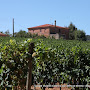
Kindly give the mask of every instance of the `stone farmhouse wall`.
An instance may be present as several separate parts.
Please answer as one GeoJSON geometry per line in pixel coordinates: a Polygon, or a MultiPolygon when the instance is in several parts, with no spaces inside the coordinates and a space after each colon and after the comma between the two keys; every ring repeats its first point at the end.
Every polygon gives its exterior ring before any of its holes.
{"type": "Polygon", "coordinates": [[[32,34],[44,35],[45,37],[49,37],[50,33],[50,29],[48,28],[44,28],[46,29],[35,29],[27,31],[30,32],[32,34]]]}
{"type": "Polygon", "coordinates": [[[44,35],[46,37],[55,37],[53,38],[58,39],[62,37],[65,39],[69,39],[69,29],[63,28],[51,27],[47,27],[49,28],[39,28],[31,29],[29,30],[28,28],[28,32],[30,32],[32,34],[37,34],[41,36],[42,35],[44,35]]]}

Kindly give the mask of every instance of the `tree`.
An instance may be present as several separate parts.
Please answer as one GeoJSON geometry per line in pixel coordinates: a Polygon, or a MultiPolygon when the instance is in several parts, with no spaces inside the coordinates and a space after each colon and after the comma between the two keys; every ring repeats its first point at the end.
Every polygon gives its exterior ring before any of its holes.
{"type": "Polygon", "coordinates": [[[10,32],[9,31],[10,30],[5,31],[4,35],[5,34],[9,36],[11,36],[10,32]]]}
{"type": "Polygon", "coordinates": [[[18,33],[15,33],[15,37],[27,37],[27,32],[25,31],[20,30],[18,33]]]}
{"type": "Polygon", "coordinates": [[[72,25],[72,21],[68,27],[70,30],[69,35],[69,39],[74,40],[75,39],[74,35],[74,31],[78,30],[77,29],[75,25],[73,23],[72,25]]]}
{"type": "Polygon", "coordinates": [[[76,26],[71,22],[69,26],[67,27],[71,30],[69,31],[73,31],[77,30],[76,26]]]}
{"type": "Polygon", "coordinates": [[[27,38],[31,38],[35,35],[32,35],[32,34],[25,31],[20,30],[19,32],[15,32],[14,35],[16,37],[23,37],[27,38]]]}
{"type": "Polygon", "coordinates": [[[86,41],[86,36],[84,31],[78,30],[76,31],[75,32],[74,37],[75,35],[75,40],[79,40],[86,41]]]}
{"type": "Polygon", "coordinates": [[[0,33],[3,33],[3,31],[0,31],[0,33]]]}
{"type": "Polygon", "coordinates": [[[69,35],[69,39],[74,40],[79,40],[86,41],[86,36],[84,31],[80,30],[79,31],[73,23],[72,25],[72,21],[68,27],[70,30],[69,35]]]}

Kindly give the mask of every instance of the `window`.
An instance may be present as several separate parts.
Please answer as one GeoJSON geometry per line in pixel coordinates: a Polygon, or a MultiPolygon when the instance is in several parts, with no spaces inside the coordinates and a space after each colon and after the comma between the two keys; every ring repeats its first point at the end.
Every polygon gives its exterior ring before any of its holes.
{"type": "Polygon", "coordinates": [[[59,34],[61,32],[60,28],[59,30],[59,34]]]}
{"type": "Polygon", "coordinates": [[[54,32],[50,32],[50,34],[57,34],[54,32]]]}

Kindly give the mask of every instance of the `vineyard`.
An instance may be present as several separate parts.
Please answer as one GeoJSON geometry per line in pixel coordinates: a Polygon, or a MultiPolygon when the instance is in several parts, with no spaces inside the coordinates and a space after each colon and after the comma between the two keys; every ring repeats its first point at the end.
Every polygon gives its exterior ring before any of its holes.
{"type": "Polygon", "coordinates": [[[55,83],[59,82],[59,84],[64,84],[64,83],[72,85],[90,85],[90,41],[86,41],[64,40],[46,39],[48,38],[41,39],[37,38],[38,39],[19,38],[12,38],[8,37],[8,38],[3,37],[5,38],[0,37],[0,90],[4,90],[4,88],[8,88],[6,89],[11,90],[12,87],[20,85],[19,86],[22,88],[24,88],[26,84],[27,75],[29,58],[32,57],[33,57],[33,63],[32,61],[33,66],[32,71],[32,84],[35,85],[39,84],[44,85],[55,85],[55,83]],[[30,49],[29,47],[31,42],[33,42],[35,46],[34,45],[34,50],[33,54],[30,54],[29,49],[30,49]]]}

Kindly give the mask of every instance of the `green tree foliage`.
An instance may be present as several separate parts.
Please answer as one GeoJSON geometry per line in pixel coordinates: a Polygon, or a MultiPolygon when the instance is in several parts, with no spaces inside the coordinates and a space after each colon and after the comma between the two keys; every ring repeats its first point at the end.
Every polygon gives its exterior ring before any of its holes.
{"type": "Polygon", "coordinates": [[[71,30],[69,31],[73,31],[77,30],[76,26],[71,22],[69,26],[67,27],[71,30]]]}
{"type": "Polygon", "coordinates": [[[25,31],[20,30],[19,32],[15,33],[15,37],[29,37],[27,35],[29,34],[25,31]]]}
{"type": "Polygon", "coordinates": [[[0,33],[3,33],[4,35],[3,31],[0,31],[0,33]]]}
{"type": "Polygon", "coordinates": [[[75,36],[75,40],[79,40],[86,41],[86,36],[84,31],[78,30],[74,32],[76,34],[74,34],[75,36]]]}
{"type": "Polygon", "coordinates": [[[86,36],[84,31],[80,30],[77,29],[76,26],[71,23],[70,24],[68,27],[70,30],[69,35],[69,39],[73,40],[76,39],[74,40],[79,40],[86,41],[86,36]]]}
{"type": "Polygon", "coordinates": [[[72,21],[68,27],[70,30],[69,35],[69,39],[74,40],[75,39],[74,32],[74,31],[78,29],[75,27],[76,26],[72,24],[72,21]]]}
{"type": "Polygon", "coordinates": [[[5,31],[6,36],[7,35],[10,35],[10,33],[8,29],[7,31],[5,31]]]}
{"type": "Polygon", "coordinates": [[[8,29],[7,32],[6,30],[4,34],[9,35],[7,36],[12,36],[12,33],[11,35],[8,29]]]}
{"type": "Polygon", "coordinates": [[[70,40],[74,40],[75,39],[74,32],[75,31],[70,31],[69,34],[69,38],[70,40]]]}

